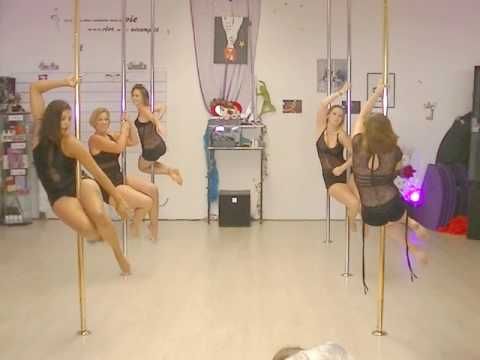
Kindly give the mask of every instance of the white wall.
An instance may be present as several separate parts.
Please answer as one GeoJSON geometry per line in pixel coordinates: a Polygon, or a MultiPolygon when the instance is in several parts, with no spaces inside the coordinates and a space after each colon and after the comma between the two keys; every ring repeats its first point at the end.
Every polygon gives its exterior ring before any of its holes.
{"type": "MultiPolygon", "coordinates": [[[[265,218],[286,219],[322,218],[325,213],[325,193],[321,171],[314,146],[314,117],[321,94],[316,93],[316,58],[325,58],[325,0],[263,0],[257,55],[256,70],[258,79],[266,81],[275,105],[281,111],[281,99],[303,99],[303,113],[295,115],[269,114],[265,117],[268,128],[268,158],[269,174],[265,184],[264,202],[265,218]]],[[[476,45],[477,15],[480,11],[480,2],[473,0],[456,1],[454,7],[449,0],[391,1],[391,71],[396,73],[396,108],[389,113],[403,145],[414,150],[413,163],[422,173],[428,163],[434,160],[438,144],[455,116],[471,109],[473,82],[473,66],[480,63],[480,50],[476,45]],[[426,121],[422,105],[428,101],[439,103],[433,121],[426,121]]],[[[161,209],[161,218],[203,218],[206,212],[205,165],[202,143],[206,114],[203,109],[196,74],[188,0],[158,0],[157,20],[160,29],[157,39],[157,66],[167,70],[168,138],[169,151],[165,161],[177,166],[184,172],[185,184],[181,189],[165,178],[157,179],[162,195],[171,199],[166,207],[161,209]]],[[[51,0],[41,2],[0,0],[0,75],[22,72],[36,72],[40,60],[51,60],[60,64],[64,72],[72,69],[71,30],[68,23],[61,23],[61,31],[57,31],[49,17],[56,6],[62,18],[70,17],[70,2],[51,0]]],[[[381,4],[379,0],[353,1],[353,100],[364,100],[366,95],[366,73],[381,71],[381,4]]],[[[90,34],[82,24],[82,41],[86,47],[82,54],[82,71],[118,72],[120,65],[119,34],[90,34]]],[[[218,156],[222,188],[253,188],[258,179],[257,154],[225,153],[218,156]]],[[[82,0],[82,18],[120,17],[119,1],[82,0]]],[[[344,57],[346,40],[344,1],[334,1],[334,57],[344,57]]],[[[127,61],[141,59],[148,63],[149,55],[147,34],[128,34],[127,61]]],[[[128,13],[136,14],[147,27],[149,19],[149,0],[130,2],[128,13]]],[[[136,148],[128,157],[130,174],[136,171],[136,148]]],[[[343,216],[343,209],[334,203],[333,216],[343,216]]]]}

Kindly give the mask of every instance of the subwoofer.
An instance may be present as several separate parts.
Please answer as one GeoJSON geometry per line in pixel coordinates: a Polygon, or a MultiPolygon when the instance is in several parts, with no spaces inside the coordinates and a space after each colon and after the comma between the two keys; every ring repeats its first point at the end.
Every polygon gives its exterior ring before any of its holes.
{"type": "Polygon", "coordinates": [[[250,190],[231,191],[221,190],[219,196],[219,226],[224,227],[249,227],[251,218],[250,213],[250,190]]]}

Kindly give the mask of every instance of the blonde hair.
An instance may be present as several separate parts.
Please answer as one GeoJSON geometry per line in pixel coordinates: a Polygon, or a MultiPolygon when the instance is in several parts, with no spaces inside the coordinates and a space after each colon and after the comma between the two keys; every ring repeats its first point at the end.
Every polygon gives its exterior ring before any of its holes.
{"type": "Polygon", "coordinates": [[[103,107],[97,107],[91,114],[89,120],[89,124],[94,128],[96,127],[96,123],[99,116],[103,113],[107,113],[108,118],[110,119],[110,113],[108,109],[103,107]]]}

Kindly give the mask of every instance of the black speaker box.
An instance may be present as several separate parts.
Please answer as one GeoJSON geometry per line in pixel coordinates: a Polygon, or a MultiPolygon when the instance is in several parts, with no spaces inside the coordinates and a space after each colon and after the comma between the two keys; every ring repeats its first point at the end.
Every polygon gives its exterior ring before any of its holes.
{"type": "Polygon", "coordinates": [[[219,226],[226,227],[246,227],[250,226],[251,217],[250,216],[250,190],[245,190],[233,191],[221,190],[219,196],[219,226]]]}

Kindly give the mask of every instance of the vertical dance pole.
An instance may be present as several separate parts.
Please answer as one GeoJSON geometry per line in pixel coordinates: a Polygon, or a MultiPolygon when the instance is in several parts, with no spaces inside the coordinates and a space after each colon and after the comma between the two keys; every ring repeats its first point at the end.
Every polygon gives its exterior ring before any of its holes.
{"type": "Polygon", "coordinates": [[[384,0],[384,12],[383,35],[383,80],[385,85],[384,89],[383,98],[383,113],[386,117],[388,114],[388,74],[389,68],[388,70],[389,60],[389,23],[388,4],[388,0],[384,0]]]}
{"type": "MultiPolygon", "coordinates": [[[[121,7],[122,5],[121,15],[122,15],[121,38],[121,109],[122,115],[127,112],[126,105],[126,0],[122,0],[121,7]]],[[[123,220],[123,255],[127,256],[128,219],[123,220]]],[[[122,153],[122,165],[123,181],[126,185],[127,171],[127,159],[126,148],[122,153]]]]}
{"type": "MultiPolygon", "coordinates": [[[[385,226],[382,226],[380,232],[379,270],[379,273],[377,315],[377,327],[372,333],[372,335],[379,336],[384,336],[388,334],[383,329],[384,301],[384,284],[385,262],[385,250],[386,230],[385,226]]],[[[385,86],[383,96],[383,112],[386,117],[388,111],[388,93],[387,89],[388,79],[389,43],[389,30],[388,7],[388,0],[384,0],[384,12],[383,35],[383,78],[385,86]]]]}
{"type": "MultiPolygon", "coordinates": [[[[332,91],[331,87],[332,75],[331,77],[332,63],[331,52],[332,48],[331,41],[331,18],[332,12],[331,5],[331,0],[327,0],[327,96],[330,96],[332,91]]],[[[331,223],[330,204],[331,200],[327,189],[326,194],[326,238],[324,243],[332,243],[331,236],[331,223]]]]}
{"type": "MultiPolygon", "coordinates": [[[[150,0],[151,14],[151,20],[150,43],[150,90],[149,88],[150,96],[150,110],[153,114],[155,110],[155,56],[154,58],[155,52],[155,39],[154,35],[155,29],[155,0],[150,0]]],[[[154,185],[155,181],[155,164],[156,163],[152,162],[151,175],[151,181],[154,185]]]]}
{"type": "MultiPolygon", "coordinates": [[[[351,85],[351,66],[352,62],[351,53],[351,0],[346,0],[347,18],[347,82],[351,85]]],[[[344,273],[341,275],[344,277],[351,277],[353,274],[350,273],[350,241],[351,239],[350,224],[348,216],[348,211],[346,211],[346,234],[345,257],[345,264],[344,273]]],[[[347,92],[347,117],[346,128],[348,136],[351,136],[352,131],[352,127],[351,98],[351,88],[349,88],[347,92]]],[[[350,177],[350,169],[347,169],[347,182],[350,177]]],[[[352,155],[347,152],[347,158],[352,155]]]]}
{"type": "Polygon", "coordinates": [[[377,310],[377,323],[376,330],[372,331],[372,335],[377,336],[383,336],[387,335],[387,332],[383,330],[384,301],[384,291],[385,257],[385,250],[386,230],[385,226],[381,226],[380,231],[379,261],[379,278],[378,287],[377,310]]]}
{"type": "MultiPolygon", "coordinates": [[[[74,107],[75,129],[75,137],[80,140],[80,71],[79,73],[80,65],[80,0],[74,0],[74,68],[76,83],[75,88],[74,107]]],[[[78,232],[77,234],[78,275],[79,291],[80,313],[80,329],[78,333],[79,335],[84,336],[91,334],[87,329],[86,324],[85,281],[85,255],[84,240],[78,232]]],[[[80,194],[80,188],[81,172],[79,160],[77,161],[76,168],[76,180],[77,198],[80,194]]]]}

